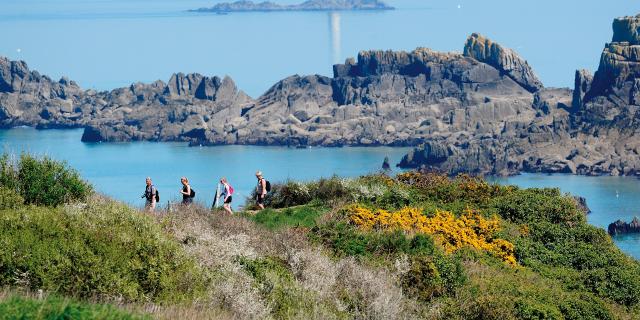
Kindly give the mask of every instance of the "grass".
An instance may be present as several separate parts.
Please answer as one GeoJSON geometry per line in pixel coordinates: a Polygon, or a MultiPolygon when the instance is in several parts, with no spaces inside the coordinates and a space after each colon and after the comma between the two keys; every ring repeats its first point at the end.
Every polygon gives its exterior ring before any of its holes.
{"type": "Polygon", "coordinates": [[[250,219],[258,224],[263,226],[270,230],[275,230],[287,227],[298,227],[311,228],[317,225],[317,219],[329,211],[329,209],[321,205],[313,204],[306,205],[291,207],[283,209],[265,209],[250,217],[250,219]]]}
{"type": "Polygon", "coordinates": [[[150,319],[152,317],[122,310],[108,304],[95,304],[75,301],[70,299],[53,296],[49,296],[42,299],[28,298],[17,295],[13,295],[0,300],[0,320],[29,319],[37,320],[42,319],[88,319],[111,320],[143,320],[150,319]]]}

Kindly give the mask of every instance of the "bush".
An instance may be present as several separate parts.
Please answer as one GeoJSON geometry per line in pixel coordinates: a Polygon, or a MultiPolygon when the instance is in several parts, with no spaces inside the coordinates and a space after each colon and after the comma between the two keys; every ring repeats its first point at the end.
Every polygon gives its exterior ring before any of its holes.
{"type": "Polygon", "coordinates": [[[0,285],[25,287],[33,290],[42,289],[71,296],[84,298],[103,297],[122,297],[128,300],[178,301],[189,300],[199,294],[206,284],[205,276],[192,260],[187,257],[176,243],[165,236],[159,226],[150,218],[116,202],[93,200],[84,208],[61,207],[57,208],[39,207],[26,207],[16,210],[6,210],[0,213],[0,285]]]}
{"type": "Polygon", "coordinates": [[[56,297],[48,297],[42,300],[29,299],[17,296],[14,296],[0,302],[0,319],[88,319],[117,320],[150,319],[150,317],[135,315],[118,309],[110,305],[82,303],[56,297]]]}
{"type": "Polygon", "coordinates": [[[459,259],[438,253],[430,256],[418,256],[412,258],[410,270],[403,276],[402,281],[403,291],[409,295],[423,301],[429,301],[433,298],[454,293],[456,289],[460,287],[465,283],[466,279],[463,268],[459,259]]]}
{"type": "Polygon", "coordinates": [[[260,210],[256,215],[250,217],[250,219],[259,224],[263,225],[269,229],[273,230],[288,226],[293,227],[302,227],[311,228],[316,225],[316,219],[324,214],[327,210],[326,208],[319,206],[308,205],[292,208],[287,208],[279,211],[271,209],[260,210]]]}
{"type": "Polygon", "coordinates": [[[0,159],[0,185],[14,190],[23,197],[26,204],[32,204],[50,206],[57,206],[67,202],[80,201],[85,201],[92,192],[92,187],[82,179],[77,171],[68,167],[66,163],[53,160],[47,157],[37,158],[28,154],[22,154],[17,162],[12,161],[8,155],[4,154],[0,159]]]}
{"type": "Polygon", "coordinates": [[[561,196],[559,189],[532,189],[517,190],[502,196],[494,198],[491,202],[491,206],[497,209],[498,213],[505,219],[518,223],[522,223],[542,221],[547,221],[553,223],[575,224],[581,222],[586,222],[584,215],[577,209],[575,200],[568,196],[561,196]]]}
{"type": "Polygon", "coordinates": [[[0,186],[0,210],[9,209],[15,209],[19,207],[24,204],[24,199],[18,194],[13,190],[3,186],[0,186]]]}
{"type": "Polygon", "coordinates": [[[430,236],[421,234],[410,237],[398,230],[390,232],[360,232],[352,226],[342,222],[330,222],[330,223],[313,228],[310,236],[312,240],[322,243],[331,249],[339,256],[370,256],[374,255],[385,256],[393,256],[402,253],[414,255],[431,255],[435,250],[435,244],[430,236]]]}

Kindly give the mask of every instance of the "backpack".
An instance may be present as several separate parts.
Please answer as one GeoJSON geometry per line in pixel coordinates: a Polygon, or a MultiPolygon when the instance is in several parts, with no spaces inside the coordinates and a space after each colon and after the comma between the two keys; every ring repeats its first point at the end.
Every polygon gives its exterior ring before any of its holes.
{"type": "MultiPolygon", "coordinates": [[[[152,184],[151,189],[153,192],[155,189],[155,194],[156,202],[159,202],[160,200],[159,193],[157,189],[152,184]]],[[[145,196],[149,202],[150,201],[153,199],[153,194],[151,194],[150,197],[146,197],[146,194],[145,196]]]]}
{"type": "Polygon", "coordinates": [[[271,191],[271,185],[269,181],[267,180],[264,181],[266,182],[265,185],[266,191],[269,192],[271,191]]]}
{"type": "Polygon", "coordinates": [[[159,202],[160,200],[160,198],[158,190],[156,188],[155,193],[156,202],[159,202]]]}
{"type": "Polygon", "coordinates": [[[227,183],[229,192],[228,196],[230,196],[234,193],[234,189],[229,183],[228,185],[227,183]]]}
{"type": "Polygon", "coordinates": [[[194,198],[196,194],[195,190],[192,188],[190,190],[190,198],[194,198]]]}

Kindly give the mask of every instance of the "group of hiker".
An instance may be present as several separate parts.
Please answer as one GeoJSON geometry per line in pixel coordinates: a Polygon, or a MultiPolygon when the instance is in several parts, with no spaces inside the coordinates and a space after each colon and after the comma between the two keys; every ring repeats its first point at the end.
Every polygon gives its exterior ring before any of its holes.
{"type": "MultiPolygon", "coordinates": [[[[214,207],[218,199],[222,199],[222,206],[226,213],[233,214],[231,206],[233,198],[234,189],[229,183],[227,179],[224,176],[219,182],[222,187],[221,192],[218,192],[220,188],[216,191],[216,195],[214,199],[214,207]]],[[[257,171],[255,175],[257,179],[257,185],[255,191],[255,198],[257,206],[261,209],[264,209],[264,201],[265,197],[270,190],[270,183],[263,176],[262,171],[257,171]]],[[[147,176],[145,191],[142,197],[146,199],[145,209],[151,212],[155,210],[156,205],[160,200],[159,192],[154,185],[151,178],[147,176]]],[[[186,177],[181,177],[182,189],[179,191],[182,196],[182,205],[187,206],[191,205],[196,194],[194,189],[190,186],[189,181],[186,177]]]]}

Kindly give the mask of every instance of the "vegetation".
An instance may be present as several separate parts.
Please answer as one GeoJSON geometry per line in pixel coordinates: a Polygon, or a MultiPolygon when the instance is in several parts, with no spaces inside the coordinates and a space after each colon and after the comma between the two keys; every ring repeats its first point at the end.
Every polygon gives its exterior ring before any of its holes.
{"type": "Polygon", "coordinates": [[[159,226],[150,218],[122,204],[102,199],[91,199],[85,206],[52,208],[44,207],[25,207],[15,210],[0,211],[0,242],[3,248],[0,252],[0,285],[26,287],[34,290],[42,289],[75,297],[122,297],[128,300],[151,301],[180,301],[191,298],[203,288],[205,279],[192,260],[183,254],[179,246],[165,236],[159,226]]]}
{"type": "Polygon", "coordinates": [[[139,319],[142,309],[159,318],[227,318],[402,319],[407,318],[452,319],[637,319],[640,312],[640,262],[623,255],[604,231],[589,225],[572,197],[554,189],[528,189],[490,184],[479,178],[463,176],[452,178],[432,173],[409,172],[393,177],[373,175],[352,179],[330,178],[307,183],[294,182],[276,183],[265,201],[271,209],[234,216],[218,215],[196,205],[175,212],[150,215],[92,194],[91,188],[70,167],[50,159],[23,155],[17,162],[4,155],[0,164],[0,286],[54,295],[49,298],[0,297],[0,313],[10,318],[111,318],[139,319]],[[117,303],[117,307],[92,302],[117,303]]]}
{"type": "Polygon", "coordinates": [[[66,163],[56,161],[47,157],[38,158],[28,154],[23,154],[16,160],[12,159],[7,153],[0,157],[0,186],[13,190],[23,198],[25,204],[31,204],[49,206],[57,206],[65,203],[86,200],[92,192],[92,187],[82,179],[77,171],[68,167],[66,163]]]}
{"type": "Polygon", "coordinates": [[[82,302],[73,301],[68,299],[50,296],[44,299],[25,298],[17,295],[13,295],[5,300],[0,302],[0,319],[84,319],[119,320],[151,319],[148,317],[134,314],[120,310],[110,305],[100,304],[93,304],[82,302]]]}

